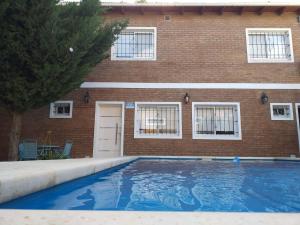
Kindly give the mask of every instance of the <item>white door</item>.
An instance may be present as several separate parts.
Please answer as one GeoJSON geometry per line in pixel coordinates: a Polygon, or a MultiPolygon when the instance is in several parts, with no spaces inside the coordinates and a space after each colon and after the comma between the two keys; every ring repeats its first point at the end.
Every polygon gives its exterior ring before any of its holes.
{"type": "Polygon", "coordinates": [[[123,123],[122,125],[123,117],[123,104],[106,104],[108,103],[101,104],[101,103],[95,106],[99,108],[96,110],[95,130],[94,149],[94,158],[104,158],[117,157],[121,156],[122,141],[123,123]]]}

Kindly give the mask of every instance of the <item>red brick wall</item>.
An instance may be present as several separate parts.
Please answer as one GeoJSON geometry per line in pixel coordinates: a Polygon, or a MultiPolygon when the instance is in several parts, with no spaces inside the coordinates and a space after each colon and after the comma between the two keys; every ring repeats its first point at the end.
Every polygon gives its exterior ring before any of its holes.
{"type": "MultiPolygon", "coordinates": [[[[157,61],[112,61],[108,59],[94,68],[87,81],[110,82],[204,82],[231,82],[300,83],[299,65],[300,53],[300,26],[294,13],[285,13],[281,16],[271,13],[265,13],[260,16],[253,13],[245,13],[241,16],[231,13],[225,13],[221,16],[211,13],[200,15],[193,13],[187,13],[180,15],[171,13],[171,21],[164,21],[164,16],[156,13],[141,15],[137,13],[130,13],[125,15],[117,14],[106,15],[108,20],[119,18],[130,18],[130,26],[152,26],[157,27],[157,61]],[[264,27],[292,28],[295,63],[261,64],[247,64],[245,28],[264,27]]],[[[186,91],[190,94],[192,101],[221,101],[240,102],[241,111],[242,141],[200,140],[192,140],[191,117],[191,104],[183,106],[183,139],[175,140],[149,139],[133,139],[133,109],[126,110],[124,149],[127,155],[143,154],[148,155],[229,155],[256,156],[285,156],[298,153],[298,142],[295,116],[293,121],[271,121],[269,103],[263,106],[259,100],[262,91],[258,90],[191,90],[171,89],[161,90],[121,89],[89,90],[92,98],[90,104],[84,104],[82,98],[86,90],[82,89],[75,91],[63,99],[68,100],[74,100],[73,119],[49,119],[49,106],[29,112],[24,116],[22,134],[22,138],[36,138],[42,142],[48,131],[52,131],[53,144],[62,144],[66,138],[74,141],[73,157],[92,156],[95,108],[95,101],[181,101],[186,91]]],[[[266,90],[271,102],[300,102],[300,91],[290,90],[266,90]]],[[[7,138],[10,120],[8,120],[6,114],[1,112],[0,145],[0,160],[5,158],[7,154],[7,138]]]]}
{"type": "MultiPolygon", "coordinates": [[[[49,109],[48,107],[28,113],[24,119],[23,136],[30,138],[34,137],[40,139],[50,130],[53,132],[53,142],[56,144],[63,144],[64,139],[72,139],[74,142],[73,156],[77,157],[92,156],[93,137],[95,109],[95,101],[127,101],[131,102],[140,101],[182,101],[184,95],[187,91],[191,97],[191,101],[198,102],[196,101],[240,102],[242,135],[242,141],[206,140],[192,140],[192,107],[191,103],[182,105],[183,129],[183,138],[177,140],[169,139],[134,139],[133,135],[134,129],[134,109],[125,109],[125,130],[124,151],[126,155],[214,155],[225,156],[230,155],[253,156],[288,156],[291,154],[298,154],[298,141],[296,121],[296,114],[294,111],[294,120],[290,121],[272,121],[270,114],[270,104],[261,105],[260,98],[262,91],[258,90],[184,90],[180,89],[156,90],[128,89],[108,89],[102,90],[90,89],[91,101],[87,104],[83,103],[82,98],[86,90],[82,90],[75,92],[71,96],[64,98],[68,100],[74,97],[73,119],[48,119],[49,109]]],[[[289,91],[265,90],[269,97],[269,102],[300,102],[300,91],[289,91]]]]}
{"type": "Polygon", "coordinates": [[[134,13],[124,15],[118,14],[107,15],[109,19],[124,18],[129,18],[129,26],[150,26],[157,27],[157,61],[112,61],[108,59],[94,69],[87,81],[124,82],[213,82],[259,82],[300,83],[299,69],[300,51],[300,25],[297,21],[295,13],[286,13],[281,16],[273,13],[265,13],[260,16],[253,13],[245,13],[241,16],[233,13],[226,13],[221,16],[211,13],[201,15],[194,13],[187,13],[183,15],[175,14],[171,14],[171,21],[164,21],[164,15],[160,15],[153,13],[142,15],[134,13]],[[296,63],[251,64],[247,63],[246,38],[245,28],[291,28],[294,48],[295,59],[296,63]]]}

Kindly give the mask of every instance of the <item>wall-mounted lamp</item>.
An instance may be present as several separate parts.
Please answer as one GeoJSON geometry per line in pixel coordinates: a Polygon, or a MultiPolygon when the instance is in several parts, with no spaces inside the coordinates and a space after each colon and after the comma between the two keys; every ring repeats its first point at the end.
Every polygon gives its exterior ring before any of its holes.
{"type": "Polygon", "coordinates": [[[262,104],[266,104],[268,102],[269,98],[265,93],[262,93],[261,98],[261,102],[262,104]]]}
{"type": "Polygon", "coordinates": [[[84,103],[88,104],[90,100],[90,95],[88,91],[87,91],[83,97],[83,99],[84,103]]]}
{"type": "Polygon", "coordinates": [[[184,103],[187,104],[188,104],[190,100],[190,97],[187,92],[184,97],[184,103]]]}

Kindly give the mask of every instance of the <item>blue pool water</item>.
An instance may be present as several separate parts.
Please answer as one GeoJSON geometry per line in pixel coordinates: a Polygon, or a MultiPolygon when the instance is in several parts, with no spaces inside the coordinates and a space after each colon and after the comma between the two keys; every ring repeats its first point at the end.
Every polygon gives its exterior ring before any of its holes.
{"type": "Polygon", "coordinates": [[[243,161],[236,163],[229,161],[174,160],[140,159],[129,164],[112,169],[79,179],[45,190],[18,199],[1,205],[0,208],[31,209],[110,210],[181,211],[208,211],[263,212],[300,212],[300,163],[296,162],[268,161],[243,161]]]}

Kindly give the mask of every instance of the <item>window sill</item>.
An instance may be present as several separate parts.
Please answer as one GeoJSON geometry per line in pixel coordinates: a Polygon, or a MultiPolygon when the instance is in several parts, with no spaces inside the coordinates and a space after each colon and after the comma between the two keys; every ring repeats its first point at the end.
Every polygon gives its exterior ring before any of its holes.
{"type": "Polygon", "coordinates": [[[239,137],[235,136],[210,136],[206,135],[208,136],[200,135],[202,136],[198,135],[193,135],[193,139],[209,140],[235,140],[239,141],[237,140],[242,140],[241,136],[237,136],[239,137]]]}
{"type": "Polygon", "coordinates": [[[271,118],[271,120],[276,121],[291,121],[294,119],[292,118],[271,118]]]}
{"type": "Polygon", "coordinates": [[[156,61],[156,58],[117,58],[111,57],[111,61],[156,61]]]}
{"type": "Polygon", "coordinates": [[[53,119],[70,119],[73,117],[71,116],[51,116],[48,118],[53,119]]]}
{"type": "Polygon", "coordinates": [[[182,139],[182,135],[181,134],[177,136],[164,136],[150,135],[152,136],[148,135],[146,136],[140,135],[134,135],[134,139],[182,139]]]}
{"type": "Polygon", "coordinates": [[[254,64],[257,63],[294,63],[294,60],[277,60],[269,59],[271,60],[266,59],[256,60],[252,59],[248,59],[248,63],[254,64]]]}

